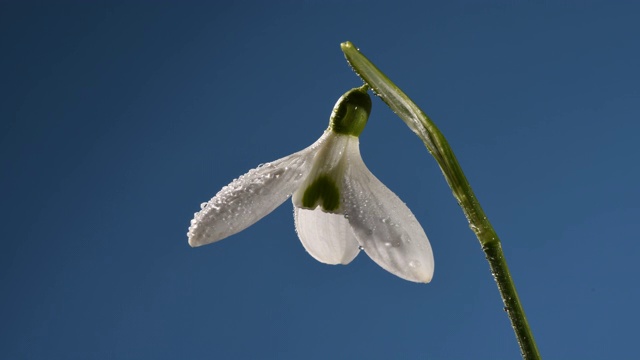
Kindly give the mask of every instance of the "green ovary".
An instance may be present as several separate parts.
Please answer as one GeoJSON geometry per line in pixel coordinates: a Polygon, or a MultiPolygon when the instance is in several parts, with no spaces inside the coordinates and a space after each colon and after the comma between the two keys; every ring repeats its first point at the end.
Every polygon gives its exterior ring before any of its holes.
{"type": "Polygon", "coordinates": [[[333,110],[330,122],[330,128],[335,132],[339,134],[349,135],[358,137],[363,130],[367,122],[371,110],[372,102],[365,85],[363,87],[351,89],[340,98],[333,110]]]}
{"type": "Polygon", "coordinates": [[[319,175],[314,181],[305,191],[302,200],[303,207],[312,209],[319,205],[326,211],[334,211],[338,209],[340,204],[340,195],[339,190],[333,179],[326,175],[319,175]]]}

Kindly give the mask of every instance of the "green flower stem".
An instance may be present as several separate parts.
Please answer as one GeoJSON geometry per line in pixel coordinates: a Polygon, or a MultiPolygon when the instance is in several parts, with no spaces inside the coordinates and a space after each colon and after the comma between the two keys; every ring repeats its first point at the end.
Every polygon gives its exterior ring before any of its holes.
{"type": "Polygon", "coordinates": [[[439,165],[449,186],[467,218],[470,227],[480,241],[483,250],[490,265],[491,271],[497,283],[507,313],[513,327],[524,359],[540,359],[540,355],[528,323],[504,257],[500,241],[496,233],[475,196],[454,154],[445,138],[426,114],[401,90],[373,64],[350,42],[340,44],[347,60],[353,69],[373,90],[422,140],[429,151],[435,158],[439,165]]]}

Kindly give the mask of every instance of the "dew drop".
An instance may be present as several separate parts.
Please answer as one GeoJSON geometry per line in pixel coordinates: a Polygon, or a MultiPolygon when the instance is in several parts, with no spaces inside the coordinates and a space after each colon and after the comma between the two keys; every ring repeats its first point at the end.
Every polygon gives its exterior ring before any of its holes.
{"type": "Polygon", "coordinates": [[[410,261],[408,265],[412,268],[416,268],[420,266],[421,264],[420,262],[416,260],[411,260],[413,261],[410,261]]]}
{"type": "Polygon", "coordinates": [[[285,171],[285,169],[279,169],[273,172],[273,177],[275,178],[279,178],[285,171]]]}
{"type": "Polygon", "coordinates": [[[391,227],[399,227],[399,225],[395,223],[389,218],[383,218],[382,221],[384,223],[391,227]]]}
{"type": "Polygon", "coordinates": [[[208,203],[206,202],[204,202],[200,204],[200,208],[203,209],[205,209],[208,205],[208,203]]]}
{"type": "Polygon", "coordinates": [[[360,245],[359,247],[358,245],[358,249],[360,250],[364,250],[364,247],[360,245]]]}
{"type": "Polygon", "coordinates": [[[393,241],[385,242],[384,245],[389,248],[390,247],[396,248],[400,247],[402,243],[401,242],[400,240],[395,240],[393,241]]]}

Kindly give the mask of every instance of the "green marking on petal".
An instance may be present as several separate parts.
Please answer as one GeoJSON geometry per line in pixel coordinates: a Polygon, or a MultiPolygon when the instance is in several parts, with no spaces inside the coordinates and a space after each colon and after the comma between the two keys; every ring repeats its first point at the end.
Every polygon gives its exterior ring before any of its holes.
{"type": "Polygon", "coordinates": [[[319,203],[325,211],[334,211],[338,209],[340,204],[340,195],[339,190],[333,179],[326,175],[319,175],[314,181],[305,191],[302,200],[303,207],[311,209],[315,208],[319,203]]]}
{"type": "Polygon", "coordinates": [[[371,99],[367,91],[368,87],[366,85],[361,87],[352,89],[347,92],[339,99],[334,108],[330,120],[330,128],[335,132],[341,134],[350,135],[358,137],[363,130],[367,122],[371,109],[372,104],[371,99]]]}

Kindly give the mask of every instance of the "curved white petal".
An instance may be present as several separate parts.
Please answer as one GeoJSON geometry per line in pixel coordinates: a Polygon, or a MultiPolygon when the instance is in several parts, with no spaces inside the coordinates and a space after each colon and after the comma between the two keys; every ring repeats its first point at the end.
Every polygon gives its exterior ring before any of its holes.
{"type": "Polygon", "coordinates": [[[209,202],[201,205],[202,211],[195,213],[188,232],[189,244],[194,247],[203,245],[218,241],[243,230],[256,222],[280,205],[298,188],[310,171],[312,160],[316,153],[318,148],[325,141],[327,132],[319,140],[309,147],[301,151],[251,170],[220,190],[209,202]]]}
{"type": "Polygon", "coordinates": [[[357,256],[360,250],[358,242],[347,219],[343,215],[327,213],[323,212],[319,207],[314,210],[303,209],[294,206],[294,215],[296,231],[303,245],[309,254],[317,260],[323,263],[332,265],[339,264],[348,264],[357,256]]]}
{"type": "Polygon", "coordinates": [[[379,265],[388,271],[404,279],[416,282],[428,283],[432,279],[434,268],[434,261],[431,246],[425,233],[418,221],[406,205],[371,173],[362,160],[357,143],[347,148],[349,159],[349,166],[344,178],[344,196],[343,201],[344,211],[353,229],[357,239],[369,256],[379,265]]]}

